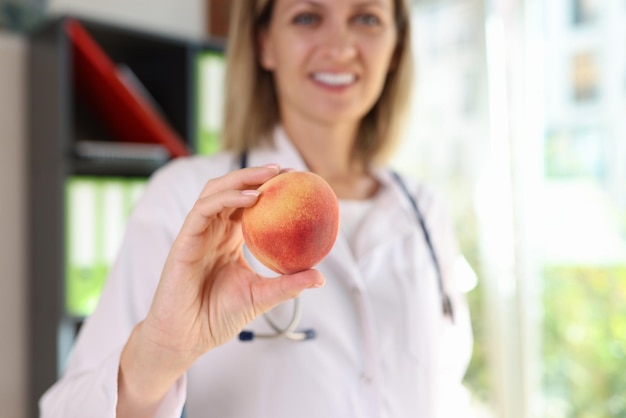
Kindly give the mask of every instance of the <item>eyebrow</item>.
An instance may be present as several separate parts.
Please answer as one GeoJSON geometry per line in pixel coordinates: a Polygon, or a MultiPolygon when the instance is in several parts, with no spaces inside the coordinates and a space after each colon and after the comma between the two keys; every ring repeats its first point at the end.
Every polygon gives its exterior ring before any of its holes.
{"type": "MultiPolygon", "coordinates": [[[[286,5],[286,9],[290,9],[301,4],[307,4],[313,7],[318,8],[324,8],[325,6],[322,2],[315,0],[302,0],[298,1],[295,1],[290,4],[286,5]]],[[[379,7],[385,6],[381,0],[364,0],[351,6],[356,9],[364,8],[370,6],[381,6],[379,7]]]]}

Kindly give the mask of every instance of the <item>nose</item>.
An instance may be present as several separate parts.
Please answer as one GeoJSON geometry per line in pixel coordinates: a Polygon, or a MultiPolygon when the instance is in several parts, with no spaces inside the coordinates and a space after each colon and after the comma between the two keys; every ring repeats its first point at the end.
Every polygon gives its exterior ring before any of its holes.
{"type": "Polygon", "coordinates": [[[337,21],[329,22],[323,36],[321,47],[324,56],[332,61],[343,62],[353,59],[357,54],[357,50],[355,34],[350,30],[350,26],[337,21]]]}

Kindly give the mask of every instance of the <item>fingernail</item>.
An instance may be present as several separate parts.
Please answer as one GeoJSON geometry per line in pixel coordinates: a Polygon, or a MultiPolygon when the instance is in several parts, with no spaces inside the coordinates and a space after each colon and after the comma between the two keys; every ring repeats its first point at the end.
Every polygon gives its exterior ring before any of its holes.
{"type": "Polygon", "coordinates": [[[318,288],[322,287],[325,283],[325,281],[321,281],[323,282],[319,282],[315,283],[308,288],[318,288]]]}
{"type": "Polygon", "coordinates": [[[293,172],[297,170],[293,168],[292,168],[283,168],[279,171],[282,173],[293,172]]]}
{"type": "Polygon", "coordinates": [[[275,163],[270,163],[262,166],[263,167],[268,168],[272,168],[278,170],[280,170],[280,168],[279,164],[275,163]]]}
{"type": "Polygon", "coordinates": [[[251,196],[258,197],[260,193],[258,190],[253,190],[254,189],[250,190],[243,190],[242,189],[241,194],[247,196],[251,196]]]}

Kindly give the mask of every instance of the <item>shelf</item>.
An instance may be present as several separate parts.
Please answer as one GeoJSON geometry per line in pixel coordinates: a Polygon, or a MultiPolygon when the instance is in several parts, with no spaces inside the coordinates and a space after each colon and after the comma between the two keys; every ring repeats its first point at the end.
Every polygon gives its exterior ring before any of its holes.
{"type": "MultiPolygon", "coordinates": [[[[29,144],[28,148],[29,188],[28,214],[30,257],[33,262],[29,264],[29,336],[32,348],[29,354],[30,373],[29,380],[29,417],[38,417],[37,403],[40,397],[59,377],[83,318],[70,315],[66,309],[68,267],[66,263],[67,223],[66,187],[69,179],[80,177],[145,179],[170,160],[149,152],[133,154],[133,138],[126,138],[130,158],[97,158],[77,155],[77,145],[89,141],[122,145],[123,141],[85,94],[80,94],[74,48],[65,26],[72,17],[60,16],[43,24],[29,34],[28,82],[29,86],[29,144]]],[[[165,36],[82,19],[77,20],[114,66],[130,70],[145,90],[151,104],[181,140],[190,153],[196,153],[198,142],[196,57],[203,51],[223,51],[223,42],[212,40],[202,42],[165,36]]]]}
{"type": "Polygon", "coordinates": [[[69,165],[68,175],[110,176],[135,177],[148,177],[164,165],[164,163],[149,161],[135,161],[121,160],[115,161],[107,159],[98,160],[98,159],[85,160],[74,158],[69,165]]]}
{"type": "Polygon", "coordinates": [[[68,18],[62,24],[63,31],[70,41],[73,75],[72,80],[75,93],[86,104],[96,119],[100,121],[117,141],[150,143],[163,145],[173,158],[188,155],[190,151],[183,137],[187,132],[180,133],[182,126],[177,131],[169,121],[180,118],[180,109],[190,108],[188,99],[190,92],[185,88],[176,89],[175,85],[185,78],[168,63],[180,63],[183,70],[188,65],[186,45],[177,45],[173,48],[165,42],[158,48],[154,46],[152,40],[143,40],[132,37],[122,40],[117,48],[111,47],[107,48],[102,45],[104,39],[122,39],[118,33],[107,32],[108,38],[102,37],[99,43],[94,35],[95,29],[88,30],[86,25],[75,19],[68,18]],[[119,53],[120,50],[133,52],[125,55],[119,53]],[[167,92],[167,100],[159,100],[167,92]]]}

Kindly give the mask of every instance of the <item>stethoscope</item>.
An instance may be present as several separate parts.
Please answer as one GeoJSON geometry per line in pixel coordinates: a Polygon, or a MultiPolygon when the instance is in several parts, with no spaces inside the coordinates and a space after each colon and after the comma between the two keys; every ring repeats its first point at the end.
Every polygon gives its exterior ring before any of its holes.
{"type": "MultiPolygon", "coordinates": [[[[244,330],[240,332],[238,337],[240,341],[252,341],[257,338],[262,339],[271,339],[284,337],[296,341],[304,341],[313,339],[317,336],[314,329],[297,330],[300,321],[302,310],[300,298],[293,299],[293,312],[292,317],[289,323],[286,327],[281,328],[265,313],[263,317],[274,333],[258,333],[248,330],[244,330]]],[[[432,242],[431,237],[424,218],[415,198],[409,191],[404,181],[398,173],[392,170],[391,174],[403,193],[407,198],[410,203],[419,225],[423,233],[435,270],[437,278],[439,291],[442,302],[442,310],[445,316],[449,316],[452,322],[454,318],[451,300],[443,285],[443,280],[439,261],[432,242]]],[[[240,168],[246,168],[248,165],[248,155],[245,151],[240,158],[240,168]]]]}

